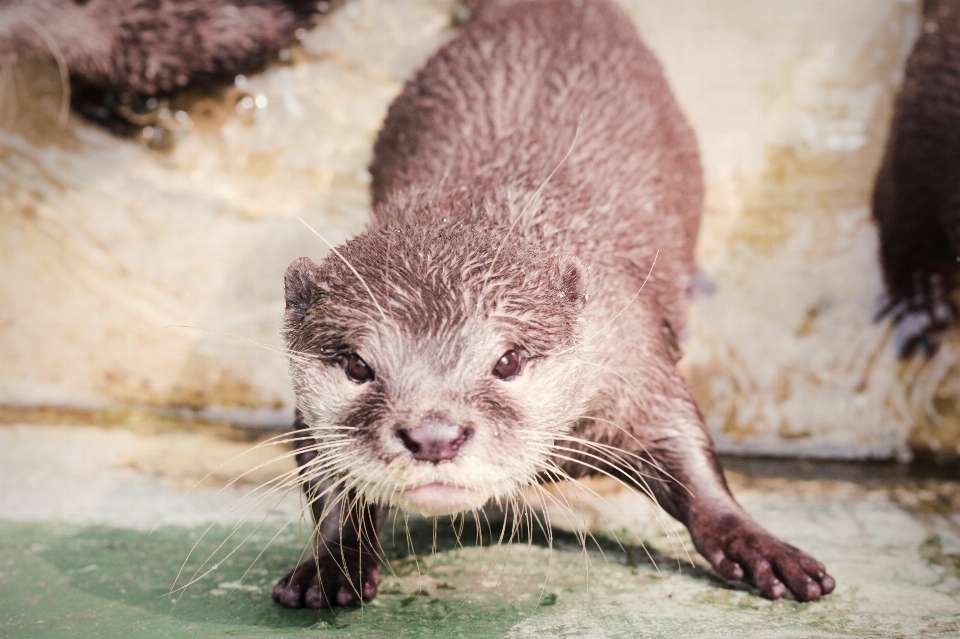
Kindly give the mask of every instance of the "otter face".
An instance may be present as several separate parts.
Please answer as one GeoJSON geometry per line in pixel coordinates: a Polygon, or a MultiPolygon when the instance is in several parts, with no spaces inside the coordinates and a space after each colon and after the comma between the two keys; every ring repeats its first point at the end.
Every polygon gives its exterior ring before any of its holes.
{"type": "Polygon", "coordinates": [[[540,254],[520,241],[507,241],[499,251],[500,239],[482,230],[458,228],[427,232],[404,229],[376,232],[348,242],[319,266],[302,257],[287,269],[285,331],[298,403],[319,455],[304,472],[334,477],[372,501],[428,515],[451,514],[516,494],[517,488],[532,483],[546,467],[552,441],[576,420],[581,373],[578,357],[587,272],[578,258],[540,254]]]}

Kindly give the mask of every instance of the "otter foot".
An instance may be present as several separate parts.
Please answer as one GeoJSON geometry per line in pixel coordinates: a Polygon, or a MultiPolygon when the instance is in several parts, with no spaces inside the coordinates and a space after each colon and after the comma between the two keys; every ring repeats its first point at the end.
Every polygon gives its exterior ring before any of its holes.
{"type": "Polygon", "coordinates": [[[941,334],[958,323],[958,312],[950,297],[950,285],[951,275],[938,272],[922,272],[918,270],[914,272],[907,290],[891,291],[883,302],[874,320],[878,321],[889,315],[895,326],[895,340],[900,358],[908,358],[921,351],[927,359],[937,351],[941,334]]]}
{"type": "Polygon", "coordinates": [[[814,600],[833,591],[836,582],[827,573],[823,565],[802,551],[778,539],[751,521],[747,521],[734,517],[726,517],[690,529],[697,549],[724,578],[737,581],[744,580],[753,583],[764,597],[771,599],[783,598],[789,590],[798,601],[806,602],[814,600]]]}
{"type": "Polygon", "coordinates": [[[278,603],[289,608],[327,608],[335,606],[357,606],[363,601],[369,601],[376,596],[379,582],[380,564],[378,559],[364,555],[361,561],[353,562],[347,558],[348,569],[344,570],[339,563],[328,556],[318,559],[310,557],[301,563],[278,582],[272,592],[273,599],[278,603]]]}

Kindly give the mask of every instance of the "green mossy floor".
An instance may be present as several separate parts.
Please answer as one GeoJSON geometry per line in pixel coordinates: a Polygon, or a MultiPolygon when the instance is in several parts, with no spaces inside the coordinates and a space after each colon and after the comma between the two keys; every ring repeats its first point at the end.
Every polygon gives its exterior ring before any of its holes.
{"type": "MultiPolygon", "coordinates": [[[[101,429],[74,430],[21,426],[0,428],[0,638],[87,637],[100,639],[142,637],[611,637],[960,637],[960,483],[950,479],[888,478],[876,481],[841,476],[777,478],[776,472],[752,473],[749,463],[731,475],[735,492],[748,510],[773,531],[825,561],[838,583],[836,592],[818,603],[770,602],[719,580],[697,559],[696,566],[676,559],[684,552],[664,535],[650,534],[645,539],[650,557],[638,546],[615,543],[608,532],[583,550],[575,534],[556,530],[551,548],[542,532],[520,531],[521,542],[497,546],[503,519],[483,520],[480,545],[475,524],[456,530],[446,521],[391,519],[382,540],[390,565],[383,577],[380,597],[362,609],[319,612],[276,607],[268,594],[275,580],[293,565],[304,549],[305,533],[289,510],[268,516],[258,530],[252,517],[231,536],[234,523],[179,525],[177,512],[209,512],[208,522],[216,518],[209,493],[183,491],[133,469],[106,466],[97,457],[120,432],[101,429]],[[44,464],[51,456],[51,440],[69,444],[72,435],[97,442],[97,450],[73,451],[88,462],[44,464]],[[203,561],[218,568],[184,590],[170,596],[171,586],[200,571],[203,561]],[[90,499],[93,491],[100,496],[83,507],[85,522],[69,509],[71,499],[90,499]],[[149,530],[158,519],[148,505],[155,504],[174,522],[149,530]],[[224,556],[249,535],[248,541],[229,557],[224,556]],[[274,536],[292,516],[295,522],[274,536]],[[44,510],[45,500],[58,505],[44,510]]],[[[647,507],[641,498],[610,495],[611,517],[647,507]]],[[[217,498],[229,505],[244,493],[226,491],[217,498]]],[[[620,530],[619,539],[631,539],[630,531],[620,530]]]]}

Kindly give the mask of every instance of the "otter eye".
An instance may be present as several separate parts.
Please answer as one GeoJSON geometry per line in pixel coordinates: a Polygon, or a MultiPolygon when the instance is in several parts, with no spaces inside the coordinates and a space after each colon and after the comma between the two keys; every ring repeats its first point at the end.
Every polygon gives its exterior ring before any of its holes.
{"type": "Polygon", "coordinates": [[[371,368],[357,354],[353,353],[348,356],[345,362],[345,372],[347,377],[352,381],[359,384],[368,382],[374,380],[374,374],[371,368]]]}
{"type": "Polygon", "coordinates": [[[521,355],[515,350],[509,350],[499,359],[493,370],[494,375],[503,380],[507,380],[512,379],[519,375],[521,368],[521,355]]]}

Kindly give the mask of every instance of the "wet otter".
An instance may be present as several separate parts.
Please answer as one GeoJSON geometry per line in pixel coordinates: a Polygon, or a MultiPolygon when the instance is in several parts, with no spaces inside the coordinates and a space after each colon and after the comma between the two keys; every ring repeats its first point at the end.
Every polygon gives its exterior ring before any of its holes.
{"type": "Polygon", "coordinates": [[[943,332],[957,325],[959,315],[950,295],[956,287],[960,261],[960,69],[960,0],[924,0],[922,31],[907,61],[904,81],[896,99],[890,134],[873,193],[873,214],[880,228],[881,256],[887,295],[879,317],[890,315],[897,326],[896,336],[901,356],[907,357],[919,351],[929,356],[933,354],[943,332]]]}
{"type": "Polygon", "coordinates": [[[232,82],[235,75],[257,71],[266,66],[282,48],[294,41],[299,30],[310,27],[320,14],[329,11],[339,0],[121,0],[0,0],[0,66],[22,58],[54,55],[66,68],[70,76],[72,105],[78,113],[123,135],[134,123],[124,114],[149,108],[156,98],[191,85],[232,82]]]}
{"type": "Polygon", "coordinates": [[[765,597],[812,600],[832,591],[835,583],[818,561],[769,534],[750,518],[729,493],[710,436],[676,363],[703,195],[701,170],[694,134],[681,114],[654,56],[646,49],[626,15],[609,0],[489,0],[481,4],[459,34],[417,72],[391,106],[375,147],[371,168],[374,215],[368,229],[317,265],[307,258],[296,259],[285,274],[285,331],[297,401],[298,463],[317,524],[314,554],[278,582],[272,596],[286,607],[352,605],[376,596],[380,567],[375,534],[389,506],[433,516],[472,510],[492,500],[502,502],[532,483],[606,472],[651,494],[664,509],[688,527],[698,551],[726,578],[751,580],[765,597]]]}

